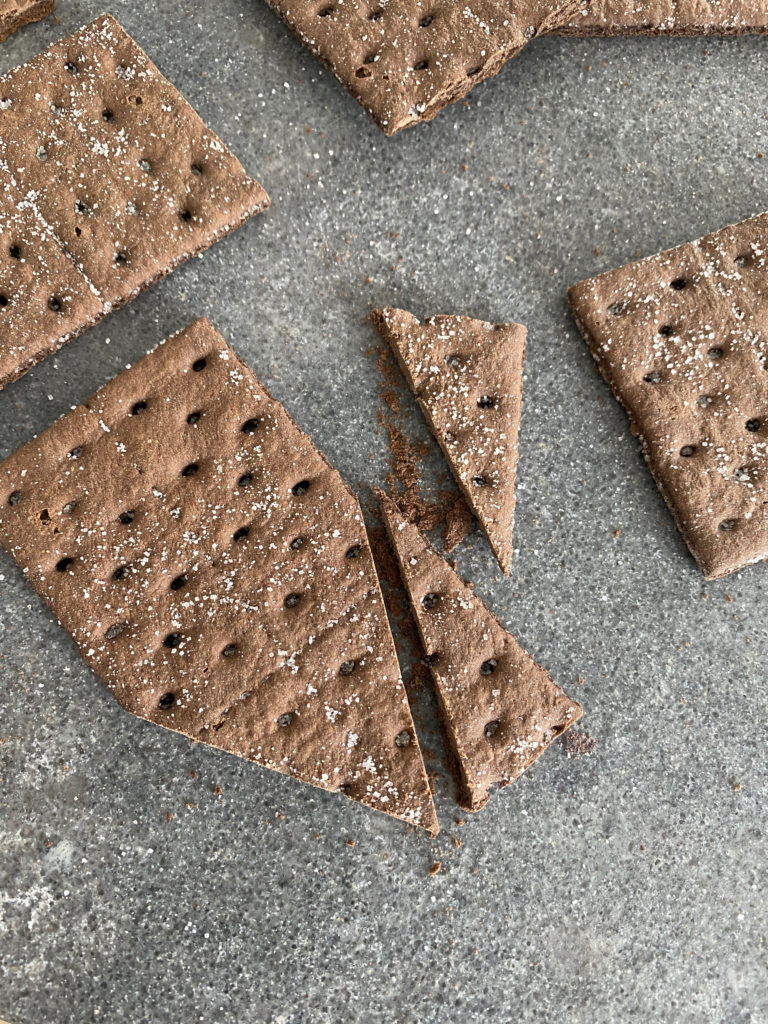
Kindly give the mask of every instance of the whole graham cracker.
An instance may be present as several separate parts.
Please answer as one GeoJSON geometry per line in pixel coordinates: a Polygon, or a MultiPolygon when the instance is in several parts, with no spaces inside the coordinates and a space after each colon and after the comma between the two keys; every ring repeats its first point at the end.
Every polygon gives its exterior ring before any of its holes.
{"type": "Polygon", "coordinates": [[[431,120],[444,106],[463,97],[477,83],[496,74],[508,59],[517,54],[530,39],[570,20],[584,4],[579,0],[520,0],[511,4],[503,0],[469,0],[463,4],[452,0],[302,0],[266,0],[271,8],[347,89],[388,136],[417,122],[431,120]]]}
{"type": "Polygon", "coordinates": [[[695,241],[574,285],[568,292],[572,312],[600,370],[629,415],[632,431],[640,438],[646,460],[690,550],[707,579],[722,576],[768,556],[768,216],[763,214],[695,241]]]}
{"type": "Polygon", "coordinates": [[[433,316],[422,322],[402,309],[386,308],[372,311],[371,318],[378,332],[389,344],[470,507],[478,519],[505,574],[509,574],[513,551],[512,534],[515,506],[515,487],[526,328],[516,323],[494,324],[461,316],[433,316]]]}
{"type": "Polygon", "coordinates": [[[247,176],[240,164],[112,17],[105,15],[0,79],[0,223],[11,222],[16,211],[26,214],[15,226],[11,243],[33,262],[40,289],[44,279],[50,293],[14,292],[14,276],[19,269],[5,248],[0,254],[0,289],[9,302],[0,311],[0,387],[84,329],[269,204],[263,188],[247,176]],[[4,330],[7,311],[13,311],[14,332],[4,330]],[[41,233],[47,241],[45,252],[35,250],[41,233]],[[58,292],[67,286],[71,297],[65,304],[58,292]]]}
{"type": "Polygon", "coordinates": [[[593,0],[590,6],[586,7],[571,20],[556,30],[560,34],[587,36],[602,35],[612,36],[625,35],[724,35],[765,33],[768,29],[768,0],[593,0]]]}
{"type": "Polygon", "coordinates": [[[0,541],[76,642],[83,657],[128,712],[178,732],[436,832],[436,818],[359,505],[338,474],[206,320],[200,320],[161,345],[0,464],[0,541]]]}
{"type": "Polygon", "coordinates": [[[465,583],[434,550],[416,526],[408,522],[392,500],[381,493],[381,512],[397,559],[435,685],[442,722],[459,782],[459,802],[467,811],[477,811],[488,801],[491,787],[502,787],[516,780],[544,751],[549,744],[580,718],[582,710],[520,646],[465,583]]]}
{"type": "Polygon", "coordinates": [[[42,19],[54,10],[56,0],[0,0],[0,43],[14,32],[32,22],[42,19]]]}

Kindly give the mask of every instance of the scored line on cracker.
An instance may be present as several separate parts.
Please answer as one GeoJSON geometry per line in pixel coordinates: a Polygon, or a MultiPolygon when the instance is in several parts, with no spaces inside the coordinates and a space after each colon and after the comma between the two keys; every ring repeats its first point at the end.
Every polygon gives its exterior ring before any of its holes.
{"type": "Polygon", "coordinates": [[[198,321],[168,340],[0,464],[0,541],[78,645],[82,656],[125,710],[150,721],[437,833],[434,809],[359,504],[339,475],[206,320],[198,321]]]}
{"type": "Polygon", "coordinates": [[[0,79],[0,388],[108,313],[270,204],[262,187],[247,175],[237,159],[207,127],[183,97],[112,17],[103,16],[0,79]]]}

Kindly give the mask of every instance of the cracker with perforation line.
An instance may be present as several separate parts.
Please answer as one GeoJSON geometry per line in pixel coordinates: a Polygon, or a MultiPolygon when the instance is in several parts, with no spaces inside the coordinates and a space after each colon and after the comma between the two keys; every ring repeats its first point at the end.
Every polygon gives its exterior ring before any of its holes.
{"type": "Polygon", "coordinates": [[[164,343],[0,464],[0,541],[79,646],[82,656],[127,711],[147,720],[435,832],[437,822],[359,505],[333,468],[206,320],[200,320],[164,343]]]}
{"type": "Polygon", "coordinates": [[[452,0],[266,0],[270,7],[327,67],[388,136],[410,125],[431,120],[442,108],[466,95],[476,84],[496,74],[508,59],[516,55],[533,37],[564,24],[583,7],[581,0],[520,0],[511,4],[502,0],[469,0],[459,3],[452,0]]]}
{"type": "Polygon", "coordinates": [[[35,21],[42,19],[54,10],[56,0],[0,0],[0,43],[17,30],[35,21]]]}
{"type": "Polygon", "coordinates": [[[0,323],[0,386],[11,381],[97,320],[270,204],[264,189],[247,175],[238,161],[112,17],[107,14],[0,78],[0,323]]]}
{"type": "Polygon", "coordinates": [[[696,561],[707,578],[722,576],[768,557],[768,214],[763,214],[705,237],[575,285],[569,290],[570,307],[602,374],[629,415],[632,431],[640,438],[647,463],[696,561]]]}

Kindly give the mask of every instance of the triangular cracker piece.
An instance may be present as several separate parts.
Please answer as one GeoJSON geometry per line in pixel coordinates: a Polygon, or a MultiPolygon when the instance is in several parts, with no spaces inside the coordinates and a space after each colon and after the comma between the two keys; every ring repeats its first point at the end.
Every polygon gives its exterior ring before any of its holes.
{"type": "Polygon", "coordinates": [[[488,801],[490,787],[502,787],[516,780],[543,752],[553,739],[578,720],[583,711],[517,643],[466,584],[432,548],[417,527],[406,520],[392,499],[380,494],[381,509],[409,597],[435,685],[442,721],[459,782],[459,804],[469,811],[477,811],[488,801]]]}
{"type": "Polygon", "coordinates": [[[515,487],[526,328],[516,323],[494,324],[461,316],[433,316],[422,322],[402,309],[386,308],[372,311],[371,317],[378,332],[389,343],[470,507],[478,519],[505,574],[509,574],[513,550],[512,533],[515,505],[515,487]]]}
{"type": "Polygon", "coordinates": [[[84,658],[127,711],[178,732],[436,832],[435,814],[358,501],[327,461],[206,320],[199,320],[142,359],[0,464],[0,541],[76,642],[84,658]]]}

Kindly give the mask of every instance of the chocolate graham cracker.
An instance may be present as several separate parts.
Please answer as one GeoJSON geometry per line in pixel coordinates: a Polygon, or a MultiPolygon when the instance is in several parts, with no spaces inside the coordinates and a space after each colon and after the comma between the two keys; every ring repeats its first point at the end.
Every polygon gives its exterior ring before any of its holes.
{"type": "Polygon", "coordinates": [[[566,696],[545,671],[522,648],[435,550],[415,525],[408,522],[391,499],[380,494],[382,515],[408,592],[425,653],[435,685],[441,717],[459,783],[459,804],[469,811],[479,810],[489,799],[491,787],[503,787],[515,780],[543,753],[549,744],[582,716],[581,707],[566,696]]]}
{"type": "Polygon", "coordinates": [[[707,578],[721,576],[768,557],[768,224],[767,213],[697,240],[578,284],[569,289],[570,307],[602,374],[629,415],[632,431],[640,438],[647,463],[696,561],[707,578]]]}
{"type": "Polygon", "coordinates": [[[587,36],[602,35],[715,35],[758,34],[768,32],[768,0],[592,0],[592,3],[556,31],[563,34],[587,36]]]}
{"type": "Polygon", "coordinates": [[[520,324],[493,324],[461,316],[433,316],[422,322],[405,310],[387,308],[372,311],[371,318],[378,332],[389,343],[471,509],[477,517],[504,572],[509,573],[513,551],[512,533],[515,505],[515,484],[522,391],[522,376],[526,331],[520,324]]]}
{"type": "Polygon", "coordinates": [[[76,642],[84,659],[128,712],[162,726],[436,832],[436,818],[359,505],[338,474],[205,319],[198,321],[160,346],[0,464],[0,541],[76,642]]]}
{"type": "Polygon", "coordinates": [[[10,381],[84,329],[269,204],[263,188],[247,176],[240,164],[112,17],[105,15],[0,79],[0,262],[0,386],[10,381]]]}
{"type": "Polygon", "coordinates": [[[32,22],[42,19],[54,10],[56,0],[0,0],[0,43],[14,32],[32,22]]]}
{"type": "Polygon", "coordinates": [[[579,0],[520,0],[512,4],[499,0],[470,0],[464,4],[449,0],[372,0],[266,0],[271,8],[327,67],[388,136],[417,122],[431,120],[444,106],[463,97],[477,83],[493,75],[532,38],[569,21],[584,4],[579,0]]]}

